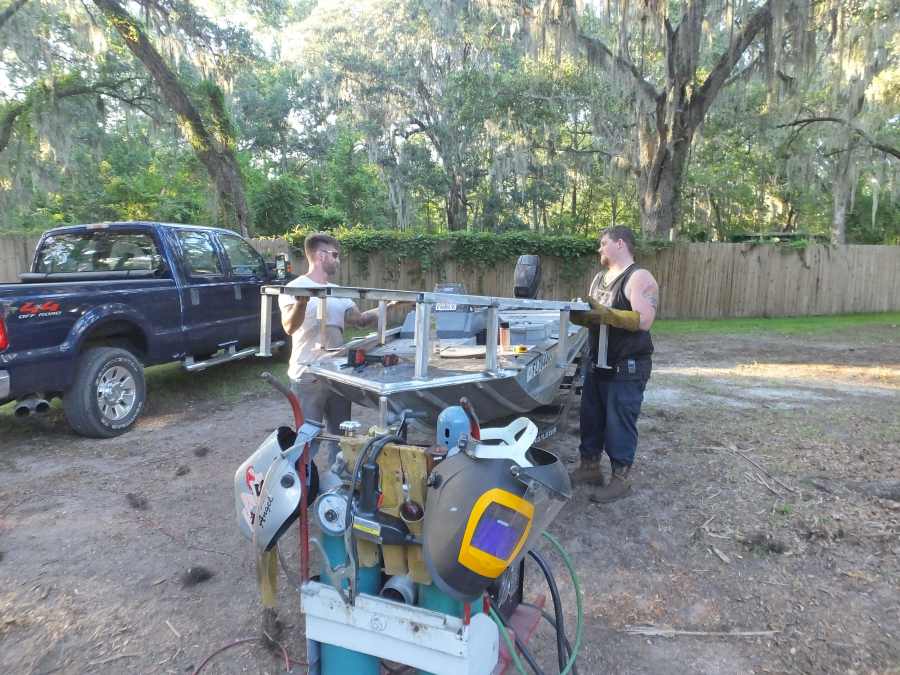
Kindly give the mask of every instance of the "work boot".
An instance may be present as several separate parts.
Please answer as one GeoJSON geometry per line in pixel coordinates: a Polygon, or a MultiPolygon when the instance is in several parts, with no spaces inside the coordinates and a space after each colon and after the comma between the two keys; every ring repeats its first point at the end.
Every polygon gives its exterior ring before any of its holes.
{"type": "Polygon", "coordinates": [[[597,503],[611,503],[628,495],[631,491],[631,485],[628,479],[628,475],[630,470],[630,466],[625,464],[613,463],[612,468],[612,473],[609,484],[594,491],[590,496],[590,501],[597,503]]]}
{"type": "Polygon", "coordinates": [[[605,479],[601,469],[600,459],[594,460],[582,458],[579,467],[570,475],[572,482],[576,485],[588,485],[597,487],[601,487],[605,485],[605,479]]]}

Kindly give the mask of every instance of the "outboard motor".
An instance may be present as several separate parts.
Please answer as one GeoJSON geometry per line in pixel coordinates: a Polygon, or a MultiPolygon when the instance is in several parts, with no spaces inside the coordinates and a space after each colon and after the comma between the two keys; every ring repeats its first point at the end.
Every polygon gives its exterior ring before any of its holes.
{"type": "Polygon", "coordinates": [[[514,296],[518,298],[535,299],[540,285],[541,277],[541,268],[540,257],[537,255],[521,255],[516,263],[514,277],[514,296]]]}

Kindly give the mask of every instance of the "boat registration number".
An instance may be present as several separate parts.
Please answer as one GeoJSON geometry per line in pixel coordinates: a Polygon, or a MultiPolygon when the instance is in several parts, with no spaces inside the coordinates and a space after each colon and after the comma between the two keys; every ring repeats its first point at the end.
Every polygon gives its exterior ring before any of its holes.
{"type": "Polygon", "coordinates": [[[455,311],[457,308],[457,304],[453,303],[435,303],[434,307],[435,311],[455,311]]]}
{"type": "Polygon", "coordinates": [[[553,356],[552,352],[544,352],[536,358],[527,366],[526,375],[526,381],[530,381],[540,373],[552,362],[553,356]]]}

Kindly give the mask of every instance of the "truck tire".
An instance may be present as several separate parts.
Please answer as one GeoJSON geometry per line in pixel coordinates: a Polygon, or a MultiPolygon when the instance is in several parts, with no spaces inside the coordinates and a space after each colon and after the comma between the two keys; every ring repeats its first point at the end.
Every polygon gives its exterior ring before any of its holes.
{"type": "Polygon", "coordinates": [[[66,418],[73,430],[80,435],[95,438],[110,438],[128,431],[139,417],[145,402],[146,391],[143,367],[133,354],[125,349],[110,347],[95,347],[87,350],[80,356],[72,386],[63,396],[63,405],[66,418]]]}

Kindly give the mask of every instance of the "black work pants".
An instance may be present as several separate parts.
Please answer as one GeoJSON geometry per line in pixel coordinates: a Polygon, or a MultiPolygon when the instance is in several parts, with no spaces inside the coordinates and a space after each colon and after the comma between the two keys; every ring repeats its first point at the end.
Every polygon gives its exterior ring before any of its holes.
{"type": "Polygon", "coordinates": [[[630,466],[634,461],[638,439],[637,422],[640,412],[646,383],[650,376],[651,364],[649,358],[638,361],[623,361],[610,371],[588,367],[583,386],[580,413],[580,428],[581,438],[579,450],[583,460],[599,460],[604,450],[613,462],[630,466]]]}

